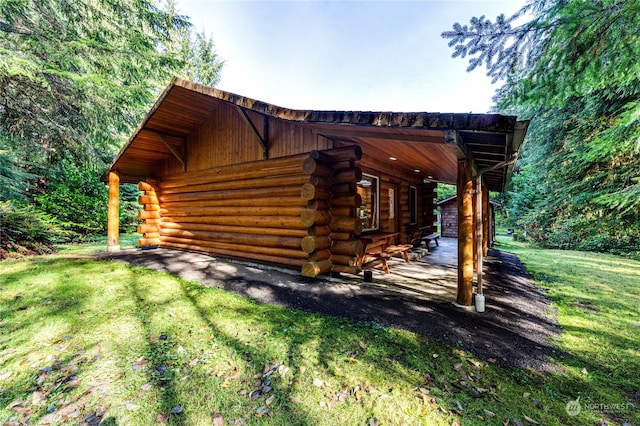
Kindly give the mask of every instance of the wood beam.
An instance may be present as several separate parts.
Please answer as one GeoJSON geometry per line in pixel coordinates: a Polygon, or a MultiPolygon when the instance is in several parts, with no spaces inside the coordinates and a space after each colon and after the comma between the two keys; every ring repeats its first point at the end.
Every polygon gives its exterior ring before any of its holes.
{"type": "Polygon", "coordinates": [[[461,305],[468,306],[472,306],[473,274],[473,207],[472,198],[473,186],[471,160],[467,159],[458,162],[457,190],[458,226],[458,269],[457,292],[457,303],[461,305]]]}
{"type": "Polygon", "coordinates": [[[489,196],[489,192],[488,188],[483,181],[482,190],[482,209],[483,213],[482,230],[482,250],[483,256],[487,256],[492,232],[491,221],[490,219],[491,215],[491,208],[489,196]]]}
{"type": "Polygon", "coordinates": [[[108,207],[107,252],[115,252],[120,250],[119,241],[119,184],[120,180],[117,172],[111,171],[108,176],[109,181],[108,202],[108,207]]]}
{"type": "Polygon", "coordinates": [[[467,148],[462,139],[458,131],[454,130],[444,130],[445,138],[445,142],[447,145],[455,154],[459,160],[467,158],[467,148]]]}
{"type": "Polygon", "coordinates": [[[362,138],[381,139],[405,141],[409,141],[427,143],[442,144],[445,140],[441,131],[431,131],[436,134],[419,135],[391,133],[387,130],[383,131],[379,131],[369,130],[365,131],[357,129],[352,129],[356,126],[344,126],[348,129],[314,129],[313,133],[330,139],[335,138],[362,138]]]}
{"type": "Polygon", "coordinates": [[[261,145],[263,149],[263,159],[269,159],[268,146],[268,120],[265,116],[264,129],[264,136],[260,134],[260,133],[255,125],[245,110],[239,106],[236,105],[236,108],[247,125],[248,124],[250,126],[261,145]]]}
{"type": "Polygon", "coordinates": [[[185,158],[180,154],[177,151],[171,143],[167,140],[165,135],[159,132],[155,132],[156,135],[160,138],[163,143],[167,148],[176,158],[182,165],[184,173],[185,172],[187,168],[185,158]]]}

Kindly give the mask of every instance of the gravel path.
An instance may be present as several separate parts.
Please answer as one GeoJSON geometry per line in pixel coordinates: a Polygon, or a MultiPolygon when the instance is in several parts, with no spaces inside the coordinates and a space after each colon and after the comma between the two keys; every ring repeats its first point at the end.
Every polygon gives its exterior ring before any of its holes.
{"type": "Polygon", "coordinates": [[[164,249],[140,250],[131,249],[113,253],[101,253],[98,258],[110,259],[167,272],[208,285],[223,285],[226,290],[250,297],[261,303],[277,305],[346,318],[352,321],[373,321],[381,325],[412,331],[430,338],[456,345],[498,365],[547,371],[557,369],[546,358],[559,355],[551,340],[561,331],[543,291],[534,285],[524,267],[515,255],[492,249],[485,261],[485,282],[486,312],[482,313],[457,307],[449,301],[416,297],[387,288],[333,279],[323,280],[306,278],[297,273],[197,254],[164,249]]]}

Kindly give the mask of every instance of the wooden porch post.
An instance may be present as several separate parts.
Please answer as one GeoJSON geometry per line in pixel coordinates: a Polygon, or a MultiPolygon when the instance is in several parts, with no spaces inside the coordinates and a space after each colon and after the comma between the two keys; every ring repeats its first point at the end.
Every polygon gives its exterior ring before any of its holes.
{"type": "Polygon", "coordinates": [[[477,290],[478,294],[482,294],[483,276],[483,236],[484,212],[484,189],[482,183],[482,177],[478,176],[475,183],[476,189],[475,193],[476,209],[475,226],[476,224],[475,252],[475,256],[477,280],[477,290]]]}
{"type": "Polygon", "coordinates": [[[473,242],[474,238],[473,219],[473,206],[472,199],[473,185],[471,165],[471,161],[467,159],[458,162],[457,189],[458,227],[458,269],[457,292],[457,303],[461,305],[468,306],[472,306],[472,292],[474,264],[473,266],[474,251],[473,242]]]}
{"type": "Polygon", "coordinates": [[[490,223],[491,219],[490,216],[491,216],[489,196],[489,192],[486,185],[482,185],[482,200],[483,222],[483,255],[487,257],[491,236],[491,227],[490,223]]]}
{"type": "Polygon", "coordinates": [[[119,241],[119,176],[117,172],[111,171],[109,175],[108,218],[107,252],[115,252],[120,250],[119,241]]]}

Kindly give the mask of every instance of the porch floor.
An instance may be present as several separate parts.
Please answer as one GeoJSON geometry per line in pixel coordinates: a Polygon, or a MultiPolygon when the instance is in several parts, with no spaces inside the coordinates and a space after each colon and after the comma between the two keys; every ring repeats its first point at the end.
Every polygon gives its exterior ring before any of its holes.
{"type": "Polygon", "coordinates": [[[400,254],[388,260],[390,274],[385,274],[379,266],[372,269],[373,273],[373,283],[363,283],[364,271],[357,275],[341,274],[346,281],[355,281],[389,291],[398,292],[415,297],[424,297],[452,301],[456,300],[457,286],[457,240],[453,238],[444,238],[440,237],[438,246],[431,242],[429,251],[424,244],[417,248],[413,249],[409,252],[411,263],[406,263],[400,254]]]}

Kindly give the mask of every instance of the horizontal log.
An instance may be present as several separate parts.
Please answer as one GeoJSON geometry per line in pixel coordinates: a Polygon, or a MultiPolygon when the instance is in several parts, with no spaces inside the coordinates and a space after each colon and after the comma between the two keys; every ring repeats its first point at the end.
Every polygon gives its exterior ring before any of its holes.
{"type": "Polygon", "coordinates": [[[152,210],[154,211],[142,210],[138,212],[138,219],[143,219],[141,220],[148,219],[159,219],[161,218],[160,211],[152,210]]]}
{"type": "Polygon", "coordinates": [[[306,200],[312,200],[316,199],[321,200],[327,200],[331,198],[331,195],[327,187],[320,187],[311,183],[305,183],[302,187],[302,189],[300,193],[302,198],[306,200]]]}
{"type": "Polygon", "coordinates": [[[354,183],[362,180],[362,171],[358,166],[353,168],[337,170],[335,171],[333,176],[331,176],[331,181],[334,183],[345,183],[350,182],[354,183]]]}
{"type": "Polygon", "coordinates": [[[353,256],[344,255],[332,254],[330,257],[330,261],[335,265],[356,266],[357,264],[357,258],[353,256]]]}
{"type": "Polygon", "coordinates": [[[138,197],[138,203],[143,205],[150,204],[159,204],[158,198],[155,196],[145,195],[143,195],[138,197]]]}
{"type": "Polygon", "coordinates": [[[259,171],[269,175],[287,174],[290,168],[295,169],[298,173],[302,173],[302,164],[305,159],[309,157],[309,153],[303,153],[291,156],[274,158],[267,160],[260,160],[238,164],[234,164],[184,173],[180,173],[163,177],[161,185],[169,187],[172,183],[177,182],[185,181],[185,179],[201,179],[199,178],[209,179],[213,176],[228,176],[232,177],[246,172],[259,171]]]}
{"type": "Polygon", "coordinates": [[[333,232],[348,232],[353,234],[358,235],[362,232],[362,223],[360,219],[354,217],[338,216],[334,217],[329,225],[330,230],[333,232]]]}
{"type": "Polygon", "coordinates": [[[341,265],[334,264],[332,268],[332,272],[345,273],[356,275],[360,273],[362,269],[359,266],[355,265],[351,266],[341,265]]]}
{"type": "Polygon", "coordinates": [[[137,244],[138,247],[151,246],[156,246],[160,244],[160,239],[158,238],[141,238],[143,239],[138,239],[137,244]]]}
{"type": "Polygon", "coordinates": [[[149,211],[159,211],[160,209],[160,208],[159,204],[145,204],[144,206],[144,210],[149,211]]]}
{"type": "Polygon", "coordinates": [[[326,274],[330,272],[333,266],[329,259],[316,262],[308,262],[303,265],[301,271],[303,276],[311,277],[315,277],[322,274],[326,274]]]}
{"type": "Polygon", "coordinates": [[[346,160],[344,161],[340,161],[334,162],[333,161],[332,166],[334,170],[348,169],[352,168],[357,167],[357,162],[353,160],[346,160]]]}
{"type": "Polygon", "coordinates": [[[329,186],[329,190],[333,196],[357,194],[357,186],[355,182],[348,182],[346,183],[336,183],[329,186]]]}
{"type": "Polygon", "coordinates": [[[363,255],[364,251],[364,247],[362,241],[358,239],[346,241],[334,241],[330,249],[333,255],[334,254],[353,256],[359,257],[363,255]]]}
{"type": "Polygon", "coordinates": [[[152,232],[148,233],[144,233],[143,235],[143,238],[148,238],[146,239],[153,238],[160,238],[160,233],[158,232],[152,232]]]}
{"type": "Polygon", "coordinates": [[[180,208],[162,208],[158,213],[164,216],[178,217],[189,216],[284,216],[299,217],[306,209],[302,207],[284,207],[262,206],[256,206],[252,207],[202,207],[180,208]]]}
{"type": "Polygon", "coordinates": [[[362,199],[361,195],[356,193],[357,194],[351,194],[339,196],[333,196],[329,201],[331,207],[359,207],[362,203],[362,199]]]}
{"type": "Polygon", "coordinates": [[[354,233],[346,232],[331,232],[330,235],[331,239],[335,241],[347,241],[351,240],[355,238],[355,234],[354,233]]]}
{"type": "Polygon", "coordinates": [[[357,145],[352,145],[343,147],[320,151],[312,151],[309,156],[312,158],[322,161],[330,163],[341,161],[361,160],[362,156],[362,149],[357,145]]]}
{"type": "Polygon", "coordinates": [[[151,225],[152,224],[159,225],[161,223],[161,219],[145,219],[144,223],[147,224],[151,225]]]}
{"type": "Polygon", "coordinates": [[[299,249],[294,249],[275,247],[258,246],[243,244],[213,241],[198,239],[171,237],[169,236],[161,236],[159,240],[163,243],[171,243],[193,245],[203,247],[207,247],[226,250],[230,250],[241,253],[263,254],[273,256],[283,257],[295,259],[308,259],[308,254],[299,249]]]}
{"type": "Polygon", "coordinates": [[[300,245],[303,251],[307,253],[311,253],[315,251],[321,250],[325,250],[330,248],[332,244],[332,240],[327,236],[320,237],[306,236],[301,241],[300,245]]]}
{"type": "Polygon", "coordinates": [[[306,259],[294,259],[285,257],[268,255],[257,253],[251,253],[241,252],[233,250],[221,249],[190,244],[181,244],[161,241],[160,246],[164,248],[167,248],[205,253],[212,255],[251,261],[293,268],[299,268],[304,264],[308,262],[306,259]]]}
{"type": "Polygon", "coordinates": [[[332,216],[342,216],[355,217],[356,215],[356,208],[354,207],[332,207],[330,210],[332,216]]]}
{"type": "Polygon", "coordinates": [[[141,224],[137,226],[137,232],[141,234],[156,232],[159,232],[160,230],[159,226],[155,224],[141,224]]]}
{"type": "Polygon", "coordinates": [[[212,241],[250,245],[270,247],[276,247],[296,249],[300,249],[301,245],[301,238],[270,235],[256,234],[247,234],[232,232],[219,232],[161,228],[160,235],[162,236],[212,241]]]}
{"type": "Polygon", "coordinates": [[[299,229],[281,228],[253,227],[243,226],[221,225],[194,223],[181,223],[165,222],[160,225],[161,230],[170,229],[179,229],[197,231],[222,232],[239,233],[253,235],[268,235],[288,237],[297,237],[301,239],[308,234],[308,230],[304,228],[299,229]]]}
{"type": "Polygon", "coordinates": [[[329,211],[323,210],[318,210],[304,209],[300,215],[300,219],[303,225],[308,227],[315,226],[324,226],[329,224],[332,219],[332,215],[329,211]]]}
{"type": "Polygon", "coordinates": [[[218,225],[225,225],[274,228],[291,229],[304,229],[309,228],[301,223],[300,217],[278,216],[266,216],[262,217],[250,216],[186,216],[184,217],[163,217],[161,222],[192,223],[196,223],[218,225]]]}
{"type": "Polygon", "coordinates": [[[318,237],[323,236],[327,236],[331,233],[330,232],[329,228],[326,226],[316,226],[312,227],[308,227],[308,235],[311,236],[318,237]]]}
{"type": "Polygon", "coordinates": [[[309,253],[308,258],[309,261],[317,262],[322,260],[329,259],[332,253],[328,250],[322,250],[320,251],[316,251],[312,253],[309,253]]]}
{"type": "Polygon", "coordinates": [[[163,203],[190,201],[245,199],[253,199],[271,197],[300,197],[300,186],[277,186],[275,187],[268,187],[253,189],[227,190],[215,191],[203,191],[197,192],[166,195],[161,194],[158,199],[163,203]]]}
{"type": "Polygon", "coordinates": [[[327,200],[308,200],[310,201],[306,201],[306,206],[308,209],[317,210],[329,210],[330,206],[327,200]]]}
{"type": "Polygon", "coordinates": [[[272,187],[291,186],[300,186],[315,178],[314,176],[301,175],[280,176],[272,177],[265,177],[258,179],[250,179],[236,180],[227,182],[207,183],[162,189],[162,195],[179,194],[191,192],[216,191],[227,190],[252,189],[272,187]]]}
{"type": "Polygon", "coordinates": [[[155,190],[154,186],[153,186],[147,182],[141,181],[140,183],[139,181],[137,186],[139,191],[155,191],[155,190]]]}
{"type": "Polygon", "coordinates": [[[331,166],[316,159],[309,157],[304,160],[302,165],[303,173],[310,175],[322,176],[327,177],[329,176],[334,172],[331,166]]]}
{"type": "Polygon", "coordinates": [[[270,206],[273,207],[308,207],[308,201],[301,198],[298,193],[298,196],[292,197],[251,197],[235,199],[203,200],[199,200],[179,201],[163,203],[163,207],[167,209],[180,209],[196,207],[251,207],[255,206],[266,207],[270,206]]]}
{"type": "Polygon", "coordinates": [[[212,173],[194,176],[188,173],[181,176],[175,176],[170,181],[166,180],[161,183],[160,188],[163,191],[174,191],[182,187],[215,183],[222,184],[232,184],[237,181],[291,176],[298,175],[303,175],[302,165],[302,161],[298,160],[296,165],[292,166],[277,168],[261,168],[249,170],[229,170],[229,173],[221,174],[212,173]]]}

